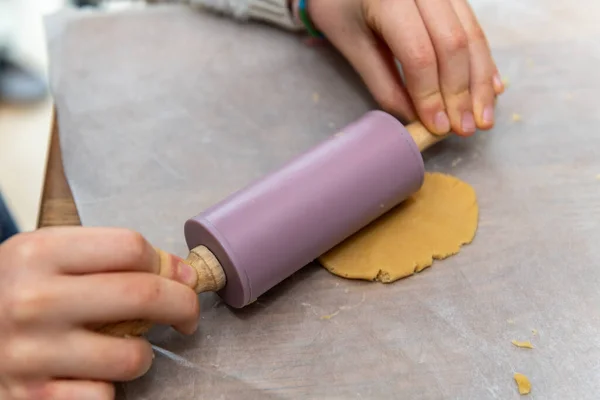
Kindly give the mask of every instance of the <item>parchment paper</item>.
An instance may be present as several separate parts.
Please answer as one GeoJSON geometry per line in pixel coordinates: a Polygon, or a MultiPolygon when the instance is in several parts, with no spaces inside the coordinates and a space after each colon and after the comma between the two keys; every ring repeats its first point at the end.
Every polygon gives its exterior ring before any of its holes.
{"type": "MultiPolygon", "coordinates": [[[[242,311],[229,310],[212,294],[201,295],[202,319],[198,333],[188,338],[160,328],[151,337],[153,342],[180,358],[158,354],[150,373],[120,388],[121,399],[397,399],[519,399],[512,376],[515,371],[528,375],[534,387],[530,399],[596,399],[600,397],[600,158],[599,108],[600,2],[581,0],[575,6],[566,0],[476,1],[472,3],[485,28],[501,71],[511,84],[499,101],[496,128],[466,140],[452,138],[425,153],[427,170],[451,173],[474,186],[480,202],[480,226],[475,241],[457,256],[439,263],[420,274],[390,285],[342,280],[315,266],[309,266],[242,311]],[[536,349],[517,349],[512,340],[531,340],[536,349]],[[512,121],[517,112],[523,120],[512,121]]],[[[227,19],[171,6],[111,15],[57,14],[48,23],[53,88],[58,112],[65,167],[84,225],[119,225],[139,230],[157,245],[184,256],[183,221],[228,194],[278,166],[375,106],[351,69],[329,49],[304,47],[298,37],[267,26],[238,24],[227,19]]]]}

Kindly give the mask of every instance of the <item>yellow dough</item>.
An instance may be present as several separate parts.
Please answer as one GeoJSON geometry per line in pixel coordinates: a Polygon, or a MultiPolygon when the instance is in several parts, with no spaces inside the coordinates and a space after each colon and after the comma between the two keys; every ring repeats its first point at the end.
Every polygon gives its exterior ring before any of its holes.
{"type": "Polygon", "coordinates": [[[514,375],[514,379],[517,385],[519,393],[522,395],[530,394],[531,390],[531,384],[528,378],[524,375],[520,373],[515,373],[514,375]]]}
{"type": "Polygon", "coordinates": [[[424,183],[419,191],[383,216],[319,258],[320,263],[332,273],[345,278],[377,281],[389,283],[412,274],[432,265],[434,259],[443,259],[457,253],[462,245],[470,243],[474,238],[478,222],[478,207],[475,191],[471,186],[454,177],[438,173],[426,173],[424,183]]]}
{"type": "Polygon", "coordinates": [[[525,348],[532,349],[534,348],[530,341],[522,341],[512,340],[511,343],[515,346],[521,348],[525,348]]]}

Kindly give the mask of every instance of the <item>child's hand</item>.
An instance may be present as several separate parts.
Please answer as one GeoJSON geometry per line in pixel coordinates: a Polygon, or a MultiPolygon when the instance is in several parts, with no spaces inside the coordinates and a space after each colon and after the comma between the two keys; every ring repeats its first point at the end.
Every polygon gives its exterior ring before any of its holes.
{"type": "Polygon", "coordinates": [[[153,354],[150,344],[141,338],[119,338],[97,333],[87,327],[106,322],[141,319],[175,326],[182,334],[195,332],[199,311],[198,297],[191,288],[196,284],[197,276],[191,267],[181,263],[178,257],[173,256],[167,271],[161,270],[159,276],[159,255],[140,234],[120,229],[66,227],[40,230],[36,232],[17,235],[0,246],[0,399],[68,400],[81,399],[114,399],[114,390],[111,381],[127,381],[143,375],[152,364],[153,354]]]}
{"type": "Polygon", "coordinates": [[[467,0],[308,0],[309,14],[316,28],[346,57],[363,79],[373,95],[383,108],[411,122],[418,116],[426,127],[433,133],[444,134],[451,130],[460,135],[466,136],[474,133],[476,129],[490,129],[494,123],[495,96],[503,91],[503,86],[484,34],[467,0]],[[400,61],[406,81],[404,85],[394,63],[394,58],[400,61]]]}

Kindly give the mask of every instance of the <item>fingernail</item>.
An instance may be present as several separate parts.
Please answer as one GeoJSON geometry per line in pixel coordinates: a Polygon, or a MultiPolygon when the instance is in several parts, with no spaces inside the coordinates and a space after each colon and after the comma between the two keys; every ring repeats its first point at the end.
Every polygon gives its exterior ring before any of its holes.
{"type": "Polygon", "coordinates": [[[198,279],[197,274],[194,268],[186,263],[180,262],[177,266],[177,272],[176,276],[178,281],[185,284],[190,287],[195,287],[198,279]]]}
{"type": "Polygon", "coordinates": [[[439,133],[445,133],[450,130],[450,122],[446,112],[442,111],[440,111],[435,115],[434,120],[434,124],[439,133]]]}
{"type": "Polygon", "coordinates": [[[485,124],[492,124],[494,120],[494,111],[492,106],[486,106],[483,111],[482,119],[485,124]]]}
{"type": "Polygon", "coordinates": [[[495,74],[493,78],[493,83],[496,90],[496,91],[500,91],[502,90],[504,85],[503,84],[502,80],[499,74],[495,74]]]}
{"type": "Polygon", "coordinates": [[[468,111],[463,113],[463,115],[461,123],[463,131],[470,134],[475,133],[476,127],[474,117],[472,112],[468,111]]]}

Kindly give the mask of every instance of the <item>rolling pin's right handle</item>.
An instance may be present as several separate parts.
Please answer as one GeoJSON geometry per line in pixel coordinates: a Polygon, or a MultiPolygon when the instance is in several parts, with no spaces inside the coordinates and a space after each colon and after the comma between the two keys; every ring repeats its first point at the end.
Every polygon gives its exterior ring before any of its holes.
{"type": "Polygon", "coordinates": [[[449,136],[449,134],[443,135],[437,135],[430,132],[427,129],[421,122],[417,121],[406,126],[406,128],[418,147],[421,152],[440,141],[449,136]]]}
{"type": "MultiPolygon", "coordinates": [[[[221,265],[213,253],[207,248],[203,246],[198,246],[190,251],[188,256],[184,262],[194,268],[198,276],[197,283],[194,289],[196,293],[201,293],[211,291],[215,292],[220,290],[225,286],[226,280],[225,274],[221,265]]],[[[135,336],[140,336],[149,331],[153,324],[151,322],[143,320],[133,320],[114,323],[103,324],[94,328],[94,331],[120,337],[135,336]]],[[[160,257],[160,275],[173,268],[169,264],[173,262],[173,257],[169,254],[159,249],[156,249],[160,257]]]]}

